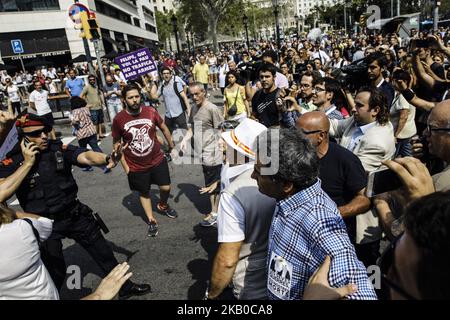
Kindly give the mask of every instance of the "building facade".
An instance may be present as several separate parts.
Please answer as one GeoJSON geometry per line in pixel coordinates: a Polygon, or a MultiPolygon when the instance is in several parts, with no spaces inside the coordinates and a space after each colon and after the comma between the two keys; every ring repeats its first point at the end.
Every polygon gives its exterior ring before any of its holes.
{"type": "MultiPolygon", "coordinates": [[[[25,64],[38,56],[57,64],[63,64],[80,55],[85,53],[83,42],[80,36],[80,30],[75,30],[74,24],[70,18],[68,10],[70,6],[74,4],[74,0],[1,0],[0,5],[0,52],[2,60],[9,64],[17,64],[19,57],[12,51],[11,40],[20,39],[25,51],[22,56],[25,64]]],[[[96,13],[98,23],[101,29],[100,56],[113,51],[122,52],[135,50],[141,47],[149,47],[155,50],[158,46],[158,38],[155,18],[151,0],[82,0],[78,3],[88,6],[89,10],[96,13]]],[[[91,55],[95,56],[93,45],[89,40],[91,55]]]]}
{"type": "Polygon", "coordinates": [[[172,10],[176,10],[176,4],[174,0],[150,0],[154,10],[154,12],[159,11],[165,13],[166,13],[172,10]]]}

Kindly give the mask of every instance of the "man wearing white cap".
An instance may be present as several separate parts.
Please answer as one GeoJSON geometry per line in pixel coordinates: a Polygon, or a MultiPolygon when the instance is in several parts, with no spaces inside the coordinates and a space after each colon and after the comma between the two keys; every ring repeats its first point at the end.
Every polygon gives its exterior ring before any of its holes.
{"type": "Polygon", "coordinates": [[[224,167],[221,174],[222,190],[219,206],[217,223],[219,248],[214,261],[209,291],[207,291],[206,299],[216,299],[231,282],[233,286],[233,294],[236,299],[254,300],[267,299],[267,274],[266,269],[268,238],[269,229],[276,203],[274,199],[268,197],[259,192],[256,180],[251,178],[255,161],[257,138],[260,134],[268,130],[265,126],[251,119],[246,119],[233,131],[225,132],[221,135],[227,145],[227,163],[224,167]]]}

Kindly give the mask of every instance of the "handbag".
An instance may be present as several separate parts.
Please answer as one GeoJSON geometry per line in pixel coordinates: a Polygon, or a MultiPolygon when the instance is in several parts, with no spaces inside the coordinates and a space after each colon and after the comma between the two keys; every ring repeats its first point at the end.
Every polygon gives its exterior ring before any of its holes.
{"type": "Polygon", "coordinates": [[[237,93],[236,95],[234,104],[229,108],[227,112],[228,116],[230,116],[231,117],[236,115],[238,110],[237,107],[236,102],[237,104],[237,99],[240,92],[240,88],[238,88],[237,93]]]}

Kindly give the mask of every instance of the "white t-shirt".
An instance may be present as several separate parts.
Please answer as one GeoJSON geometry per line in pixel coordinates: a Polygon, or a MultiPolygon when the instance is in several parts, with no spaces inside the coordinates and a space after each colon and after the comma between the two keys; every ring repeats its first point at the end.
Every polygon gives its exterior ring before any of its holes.
{"type": "Polygon", "coordinates": [[[409,110],[409,115],[404,127],[400,133],[397,138],[401,139],[405,139],[413,137],[417,132],[415,121],[416,108],[412,105],[400,94],[396,93],[390,111],[390,120],[394,128],[394,133],[396,132],[399,124],[400,116],[400,110],[409,110]]]}
{"type": "Polygon", "coordinates": [[[7,87],[7,91],[9,99],[12,102],[20,102],[20,97],[18,91],[19,90],[17,86],[16,85],[12,85],[12,86],[7,87]]]}
{"type": "Polygon", "coordinates": [[[48,103],[48,91],[44,90],[42,90],[39,92],[35,90],[30,94],[29,101],[34,103],[37,111],[37,115],[40,116],[47,114],[52,112],[50,107],[48,103]]]}
{"type": "Polygon", "coordinates": [[[221,88],[225,88],[226,86],[226,75],[229,71],[228,63],[223,66],[219,66],[219,87],[221,88]]]}
{"type": "Polygon", "coordinates": [[[281,89],[284,88],[289,88],[289,82],[286,76],[278,72],[276,74],[275,83],[276,87],[281,89]]]}
{"type": "MultiPolygon", "coordinates": [[[[221,243],[237,242],[245,240],[245,212],[242,206],[237,199],[227,193],[222,193],[220,198],[217,218],[218,236],[218,242],[221,243]]],[[[223,166],[221,174],[221,189],[223,190],[229,186],[235,179],[245,172],[249,170],[254,166],[254,161],[247,164],[231,167],[228,164],[223,166]]]]}
{"type": "MultiPolygon", "coordinates": [[[[41,259],[39,247],[36,238],[30,225],[25,221],[18,219],[8,224],[2,224],[0,227],[0,300],[58,300],[59,296],[58,292],[50,276],[41,259]]],[[[42,217],[37,220],[30,219],[39,234],[41,241],[45,241],[51,235],[52,229],[52,221],[42,217]]]]}

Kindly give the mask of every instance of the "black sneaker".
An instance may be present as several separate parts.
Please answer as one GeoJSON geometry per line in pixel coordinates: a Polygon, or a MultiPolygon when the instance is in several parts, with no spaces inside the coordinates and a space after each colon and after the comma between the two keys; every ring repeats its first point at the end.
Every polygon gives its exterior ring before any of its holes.
{"type": "Polygon", "coordinates": [[[149,225],[148,233],[148,237],[156,237],[158,234],[158,227],[156,223],[151,222],[149,225]]]}
{"type": "Polygon", "coordinates": [[[165,157],[167,161],[167,162],[171,162],[172,160],[171,154],[169,153],[165,153],[165,157]]]}
{"type": "Polygon", "coordinates": [[[158,203],[157,207],[158,211],[159,212],[166,215],[168,217],[174,219],[178,217],[178,213],[172,208],[169,206],[165,209],[163,209],[158,203]]]}

